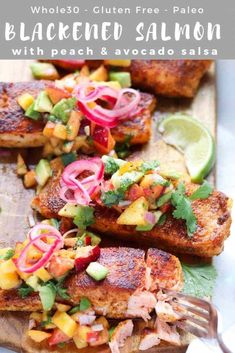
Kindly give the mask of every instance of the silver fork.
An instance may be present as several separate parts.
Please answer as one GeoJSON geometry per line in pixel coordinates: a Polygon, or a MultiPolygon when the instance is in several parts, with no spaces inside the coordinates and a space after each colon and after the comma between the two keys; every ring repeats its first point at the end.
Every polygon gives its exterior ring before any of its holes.
{"type": "Polygon", "coordinates": [[[208,301],[187,295],[167,290],[166,293],[168,293],[173,297],[173,301],[177,304],[177,307],[182,309],[182,320],[177,321],[177,326],[183,330],[189,332],[198,337],[201,338],[216,342],[224,353],[232,353],[224,343],[221,336],[218,331],[218,316],[217,311],[214,305],[208,301]]]}

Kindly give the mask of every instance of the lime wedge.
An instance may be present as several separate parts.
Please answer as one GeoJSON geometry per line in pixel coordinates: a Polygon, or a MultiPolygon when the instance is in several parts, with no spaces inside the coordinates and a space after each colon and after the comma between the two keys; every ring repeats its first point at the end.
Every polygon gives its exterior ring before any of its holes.
{"type": "Polygon", "coordinates": [[[186,165],[193,182],[201,183],[208,174],[213,166],[215,159],[215,144],[214,139],[207,128],[199,121],[191,117],[181,113],[176,113],[167,117],[160,123],[158,128],[163,137],[164,141],[178,149],[180,152],[184,153],[186,165]]]}

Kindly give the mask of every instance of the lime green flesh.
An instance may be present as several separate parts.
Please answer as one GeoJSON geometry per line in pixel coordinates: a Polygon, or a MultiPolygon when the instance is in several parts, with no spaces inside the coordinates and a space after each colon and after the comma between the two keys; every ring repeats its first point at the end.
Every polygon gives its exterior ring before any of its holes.
{"type": "Polygon", "coordinates": [[[164,119],[159,126],[159,130],[162,134],[165,142],[175,147],[185,155],[185,162],[192,181],[196,183],[201,183],[203,180],[209,173],[212,168],[215,161],[215,144],[214,139],[208,129],[199,121],[189,116],[182,114],[173,114],[164,119]]]}

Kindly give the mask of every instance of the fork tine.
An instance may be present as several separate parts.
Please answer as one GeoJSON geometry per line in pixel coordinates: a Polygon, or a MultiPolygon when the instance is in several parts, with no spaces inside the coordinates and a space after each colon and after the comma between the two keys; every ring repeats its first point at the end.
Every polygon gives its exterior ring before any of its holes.
{"type": "Polygon", "coordinates": [[[195,305],[205,310],[209,310],[211,306],[211,303],[206,300],[186,295],[185,295],[182,293],[176,293],[175,295],[173,294],[174,297],[180,300],[182,299],[183,300],[188,303],[195,305]]]}
{"type": "Polygon", "coordinates": [[[204,338],[208,337],[208,335],[206,330],[193,325],[192,325],[186,321],[178,321],[177,323],[176,321],[176,326],[183,330],[192,334],[198,337],[200,337],[204,338]]]}
{"type": "Polygon", "coordinates": [[[208,321],[200,320],[192,316],[188,315],[184,315],[183,318],[184,319],[185,319],[189,322],[191,322],[207,330],[207,332],[209,328],[209,324],[208,321]]]}
{"type": "Polygon", "coordinates": [[[210,316],[208,312],[209,311],[207,311],[203,309],[204,311],[198,309],[198,307],[193,307],[190,305],[184,304],[186,303],[177,302],[177,305],[181,306],[186,309],[187,309],[188,312],[192,313],[201,317],[207,320],[209,320],[210,316]]]}

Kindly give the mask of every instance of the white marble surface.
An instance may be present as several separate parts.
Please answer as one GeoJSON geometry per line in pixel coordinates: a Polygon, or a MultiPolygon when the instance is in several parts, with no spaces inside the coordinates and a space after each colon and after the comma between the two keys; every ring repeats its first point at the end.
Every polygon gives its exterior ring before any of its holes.
{"type": "MultiPolygon", "coordinates": [[[[230,60],[226,61],[220,61],[217,66],[218,80],[218,130],[217,153],[217,187],[229,195],[235,200],[235,60],[230,60]]],[[[214,260],[218,271],[219,276],[217,281],[217,285],[214,297],[214,301],[221,312],[223,320],[223,325],[225,329],[235,323],[235,236],[235,224],[233,224],[230,238],[226,242],[224,252],[214,260]]],[[[235,209],[233,209],[233,220],[235,215],[235,209]]]]}
{"type": "MultiPolygon", "coordinates": [[[[217,76],[218,80],[217,84],[218,118],[217,162],[217,187],[229,195],[235,200],[235,60],[228,60],[217,62],[217,76]]],[[[214,301],[221,313],[224,330],[235,324],[235,224],[233,224],[231,237],[226,242],[224,252],[218,257],[214,261],[219,274],[214,297],[214,301]]],[[[0,348],[0,353],[7,353],[11,351],[0,348]]],[[[232,215],[235,216],[235,208],[232,215]]]]}

